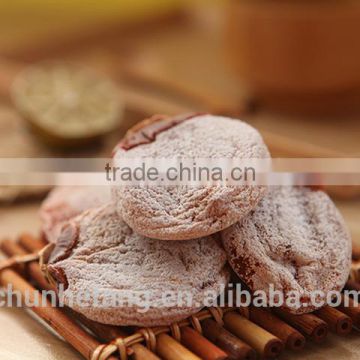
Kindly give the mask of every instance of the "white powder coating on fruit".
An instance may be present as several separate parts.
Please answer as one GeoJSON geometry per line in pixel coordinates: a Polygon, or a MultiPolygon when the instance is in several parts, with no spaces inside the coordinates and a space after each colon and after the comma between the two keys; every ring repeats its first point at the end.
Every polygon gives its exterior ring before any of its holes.
{"type": "Polygon", "coordinates": [[[49,242],[56,242],[63,222],[77,216],[86,210],[106,204],[111,202],[111,188],[106,186],[61,186],[53,189],[43,203],[40,209],[40,217],[42,224],[42,230],[44,234],[49,242]]]}
{"type": "Polygon", "coordinates": [[[215,236],[183,242],[153,240],[134,233],[118,216],[115,209],[111,204],[100,208],[87,211],[64,226],[61,236],[50,260],[49,270],[53,276],[68,286],[64,293],[64,302],[90,319],[106,324],[143,326],[168,325],[175,321],[179,321],[195,313],[202,308],[209,291],[214,291],[217,297],[221,288],[227,284],[230,275],[226,266],[226,257],[219,238],[215,236]],[[129,294],[134,297],[144,294],[149,311],[141,313],[141,306],[130,302],[113,307],[109,306],[111,298],[122,299],[129,294]],[[162,300],[168,292],[172,292],[176,299],[183,294],[191,295],[192,304],[188,306],[174,306],[171,302],[167,308],[162,300]],[[80,304],[70,304],[70,299],[86,291],[98,290],[99,298],[91,297],[80,304]]]}
{"type": "MultiPolygon", "coordinates": [[[[266,192],[266,188],[262,186],[241,185],[237,186],[190,186],[182,185],[148,186],[127,185],[118,187],[115,192],[118,212],[121,217],[136,231],[142,235],[160,239],[183,240],[204,236],[217,232],[235,223],[253,209],[266,192]]],[[[192,157],[201,158],[258,159],[270,158],[269,152],[258,131],[246,123],[239,120],[209,115],[200,115],[185,121],[171,128],[157,134],[155,141],[137,146],[127,150],[119,148],[115,153],[115,157],[121,164],[121,159],[136,158],[173,158],[180,157],[188,159],[192,157]]]]}
{"type": "MultiPolygon", "coordinates": [[[[315,306],[304,304],[310,302],[310,292],[321,290],[325,295],[332,290],[340,291],[347,280],[351,264],[351,239],[343,219],[330,198],[323,191],[313,191],[307,188],[289,187],[274,187],[251,214],[242,221],[225,230],[221,234],[224,246],[230,263],[234,270],[245,283],[253,290],[264,290],[268,293],[269,285],[273,284],[275,289],[282,291],[285,295],[292,291],[298,292],[301,296],[302,306],[297,309],[287,307],[292,313],[306,313],[314,310],[315,306]]],[[[317,296],[316,300],[324,301],[327,297],[317,296]]]]}

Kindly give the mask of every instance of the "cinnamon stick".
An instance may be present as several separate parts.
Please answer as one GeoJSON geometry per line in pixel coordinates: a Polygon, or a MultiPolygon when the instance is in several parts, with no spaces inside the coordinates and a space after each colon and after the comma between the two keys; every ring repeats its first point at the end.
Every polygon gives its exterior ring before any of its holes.
{"type": "Polygon", "coordinates": [[[328,331],[328,324],[316,316],[312,314],[305,314],[297,315],[291,314],[281,309],[275,308],[274,311],[278,316],[305,335],[311,339],[316,342],[321,342],[326,338],[328,331]]]}
{"type": "Polygon", "coordinates": [[[254,348],[261,357],[269,359],[275,358],[279,356],[283,349],[283,344],[281,340],[276,337],[247,319],[239,314],[234,312],[229,312],[224,315],[224,319],[225,327],[231,332],[243,340],[253,348],[254,348]]]}
{"type": "Polygon", "coordinates": [[[229,360],[255,360],[256,356],[256,352],[247,344],[224,328],[212,319],[207,319],[202,322],[203,335],[226,352],[228,355],[229,360]]]}
{"type": "Polygon", "coordinates": [[[181,343],[195,354],[204,360],[224,360],[229,358],[226,353],[208,340],[196,331],[190,327],[186,326],[186,327],[181,328],[181,343]]]}
{"type": "Polygon", "coordinates": [[[298,331],[279,318],[269,311],[258,307],[250,306],[249,309],[250,320],[257,324],[277,337],[282,340],[286,347],[292,350],[301,350],[305,345],[306,341],[304,336],[298,331]]]}
{"type": "Polygon", "coordinates": [[[336,309],[327,305],[320,309],[315,312],[316,315],[327,323],[332,331],[339,335],[345,335],[351,332],[352,328],[352,320],[350,317],[336,309]]]}
{"type": "Polygon", "coordinates": [[[360,327],[360,305],[355,303],[353,299],[346,295],[342,295],[342,300],[341,304],[338,308],[338,310],[344,313],[350,317],[352,319],[354,326],[359,327],[360,327]]]}
{"type": "MultiPolygon", "coordinates": [[[[57,308],[52,306],[50,302],[46,300],[43,306],[28,308],[33,312],[39,316],[80,353],[87,359],[91,359],[93,353],[101,344],[78,325],[57,308]]],[[[29,302],[34,303],[36,290],[25,280],[13,270],[6,269],[0,272],[0,282],[3,286],[12,285],[14,290],[20,292],[23,298],[27,297],[29,302]]],[[[112,356],[110,359],[115,360],[116,358],[112,356]]]]}
{"type": "Polygon", "coordinates": [[[185,347],[168,335],[164,333],[157,336],[157,352],[160,357],[166,360],[201,360],[200,358],[187,349],[185,347]]]}

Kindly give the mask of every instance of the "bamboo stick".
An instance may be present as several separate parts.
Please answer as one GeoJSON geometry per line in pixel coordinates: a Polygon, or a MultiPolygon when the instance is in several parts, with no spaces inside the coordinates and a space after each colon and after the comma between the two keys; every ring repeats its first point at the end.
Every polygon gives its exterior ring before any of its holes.
{"type": "Polygon", "coordinates": [[[166,360],[201,360],[201,359],[183,346],[178,342],[168,335],[164,333],[157,336],[157,352],[160,357],[166,360]]]}
{"type": "Polygon", "coordinates": [[[24,233],[19,236],[18,243],[26,250],[29,252],[33,252],[41,250],[41,249],[47,245],[47,241],[46,243],[41,237],[34,237],[33,235],[26,233],[24,233]]]}
{"type": "Polygon", "coordinates": [[[305,338],[302,334],[269,311],[261,308],[250,306],[249,309],[250,320],[262,327],[283,341],[286,347],[292,350],[300,350],[304,347],[306,342],[305,338]]]}
{"type": "Polygon", "coordinates": [[[134,360],[160,360],[160,358],[155,354],[149,350],[144,346],[140,344],[136,344],[130,347],[133,349],[133,353],[132,358],[134,360]]]}
{"type": "Polygon", "coordinates": [[[94,332],[101,341],[105,342],[109,342],[119,337],[125,337],[128,335],[120,328],[115,326],[107,325],[102,324],[91,320],[69,308],[66,308],[67,313],[72,317],[76,318],[77,320],[90,330],[94,332]]]}
{"type": "Polygon", "coordinates": [[[186,327],[181,328],[181,343],[195,354],[204,360],[224,360],[229,358],[226,353],[208,340],[192,328],[186,326],[186,327]]]}
{"type": "MultiPolygon", "coordinates": [[[[37,262],[32,262],[27,265],[27,272],[30,277],[35,280],[40,288],[44,290],[55,290],[47,281],[44,276],[37,262]]],[[[28,254],[28,252],[18,244],[17,244],[9,240],[5,240],[0,243],[0,248],[7,256],[11,256],[22,255],[28,254]]],[[[32,252],[40,250],[34,248],[32,252]]]]}
{"type": "MultiPolygon", "coordinates": [[[[0,244],[0,249],[3,253],[9,257],[15,256],[17,255],[21,256],[29,253],[26,251],[20,246],[15,242],[10,240],[11,239],[4,239],[0,244]]],[[[25,264],[18,264],[13,268],[18,272],[23,276],[26,277],[25,268],[25,264]]]]}
{"type": "Polygon", "coordinates": [[[359,328],[360,326],[360,308],[359,304],[356,304],[353,299],[346,295],[343,295],[341,304],[338,308],[338,310],[344,313],[349,316],[352,320],[354,325],[355,326],[359,328]],[[347,304],[348,302],[348,306],[346,306],[347,304]]]}
{"type": "MultiPolygon", "coordinates": [[[[124,338],[129,335],[120,328],[115,326],[107,325],[96,322],[86,318],[86,317],[68,308],[67,310],[71,313],[72,316],[76,318],[97,336],[101,340],[105,342],[110,342],[117,338],[124,338]]],[[[141,344],[134,344],[128,348],[128,355],[132,356],[132,359],[137,360],[159,360],[161,359],[141,344]]]]}
{"type": "MultiPolygon", "coordinates": [[[[28,308],[41,318],[57,332],[61,336],[87,359],[91,359],[93,353],[101,344],[78,325],[57,308],[52,306],[52,305],[47,299],[43,305],[44,306],[35,306],[28,308]]],[[[0,272],[0,282],[3,286],[12,285],[14,290],[20,292],[23,298],[27,297],[29,303],[34,303],[36,291],[31,285],[13,270],[6,269],[0,272]]],[[[109,359],[116,360],[115,356],[109,359]]]]}
{"type": "Polygon", "coordinates": [[[353,280],[348,280],[345,285],[345,289],[360,292],[360,283],[357,282],[353,280]]]}
{"type": "Polygon", "coordinates": [[[247,343],[253,348],[254,348],[261,357],[269,359],[278,357],[283,349],[283,345],[282,341],[267,331],[258,326],[239,314],[234,312],[225,313],[224,318],[225,327],[231,332],[235,335],[239,337],[247,343]]]}
{"type": "Polygon", "coordinates": [[[351,332],[352,328],[352,320],[350,317],[336,309],[327,305],[320,309],[315,312],[315,315],[322,319],[328,324],[330,329],[334,332],[339,335],[346,335],[351,332]]]}
{"type": "Polygon", "coordinates": [[[256,351],[240,339],[221,326],[215,321],[211,319],[207,319],[202,322],[202,327],[204,336],[208,338],[212,342],[218,346],[225,351],[228,355],[230,360],[255,360],[256,356],[256,351]]]}
{"type": "Polygon", "coordinates": [[[297,315],[291,314],[281,309],[274,309],[274,311],[278,316],[305,335],[311,339],[316,342],[321,342],[326,338],[328,331],[328,325],[322,320],[316,316],[312,314],[305,314],[297,315]]]}
{"type": "Polygon", "coordinates": [[[160,358],[155,354],[149,350],[144,346],[140,344],[136,344],[130,347],[133,351],[132,360],[160,360],[160,358]]]}

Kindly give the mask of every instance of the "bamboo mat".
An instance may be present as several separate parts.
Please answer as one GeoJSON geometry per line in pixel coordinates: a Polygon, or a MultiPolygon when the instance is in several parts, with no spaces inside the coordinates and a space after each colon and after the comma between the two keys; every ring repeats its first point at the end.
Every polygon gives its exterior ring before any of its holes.
{"type": "MultiPolygon", "coordinates": [[[[349,359],[358,359],[359,337],[360,335],[358,330],[354,330],[349,335],[347,330],[347,335],[343,335],[343,337],[335,336],[327,336],[324,341],[323,337],[326,333],[326,329],[322,336],[319,332],[320,337],[316,340],[317,335],[313,335],[313,330],[309,330],[317,323],[316,327],[320,326],[322,327],[326,326],[326,323],[318,318],[313,316],[312,320],[309,319],[305,322],[309,323],[304,327],[299,323],[300,328],[298,329],[302,332],[305,331],[313,340],[308,339],[305,349],[298,351],[286,352],[282,354],[281,358],[288,359],[286,358],[296,359],[300,356],[304,359],[316,359],[337,358],[342,359],[344,355],[349,359]],[[311,336],[309,332],[309,331],[311,331],[311,336]],[[317,321],[314,323],[315,319],[317,321]],[[308,329],[308,324],[310,327],[308,329]],[[320,339],[322,339],[320,343],[320,339]]],[[[226,325],[226,328],[230,327],[229,329],[236,334],[240,330],[239,336],[245,340],[250,335],[248,342],[255,341],[254,343],[255,349],[257,345],[262,349],[261,343],[266,344],[262,342],[264,341],[268,342],[270,340],[264,340],[271,334],[265,335],[265,333],[261,335],[259,331],[261,328],[253,324],[250,329],[249,327],[251,323],[240,315],[231,312],[224,316],[224,320],[226,325]],[[247,331],[255,331],[257,335],[253,334],[248,334],[247,331]],[[263,340],[259,343],[258,335],[263,340]],[[244,327],[248,329],[244,332],[244,327]],[[232,319],[230,321],[230,314],[232,319]],[[238,325],[235,325],[237,321],[238,325]],[[238,329],[237,326],[241,326],[238,329]],[[239,329],[243,328],[242,330],[239,329]]],[[[21,235],[20,238],[20,243],[14,247],[11,242],[5,241],[1,243],[1,248],[5,253],[9,254],[15,254],[22,253],[24,247],[33,249],[37,249],[41,248],[43,243],[35,238],[28,235],[21,235]],[[21,244],[19,251],[19,244],[21,244]]],[[[93,352],[94,347],[98,348],[97,347],[99,343],[94,342],[93,338],[89,335],[81,334],[82,330],[78,327],[73,329],[73,331],[78,332],[79,340],[77,341],[75,346],[80,346],[81,343],[87,344],[86,348],[82,347],[78,348],[79,350],[89,358],[89,351],[93,352]],[[88,338],[88,341],[84,337],[88,338]],[[79,339],[83,338],[83,340],[79,339]],[[86,342],[89,341],[90,343],[86,342]]],[[[67,322],[69,321],[64,319],[60,320],[63,315],[59,318],[51,317],[56,315],[53,311],[45,311],[44,316],[50,324],[61,331],[61,328],[70,326],[72,327],[74,326],[67,322]]],[[[329,327],[329,330],[338,323],[339,318],[338,317],[341,313],[337,312],[336,318],[334,318],[332,314],[329,319],[328,316],[334,311],[328,308],[323,315],[316,313],[317,317],[318,316],[327,322],[329,327]],[[329,315],[324,315],[327,313],[329,315]]],[[[172,355],[170,356],[170,352],[175,350],[174,345],[175,347],[176,342],[172,344],[168,343],[165,348],[165,344],[161,341],[162,345],[160,345],[160,341],[161,335],[158,339],[159,343],[158,348],[159,353],[162,357],[162,351],[167,351],[164,354],[165,358],[170,359],[176,359],[176,356],[172,355]]],[[[4,273],[2,273],[2,282],[9,282],[14,283],[15,289],[19,288],[23,288],[24,285],[17,285],[19,280],[15,280],[14,276],[15,272],[10,270],[4,270],[4,273]],[[10,280],[10,276],[13,280],[10,280]]],[[[43,278],[40,272],[40,279],[37,271],[40,271],[40,269],[37,264],[32,263],[29,267],[29,273],[37,275],[33,275],[36,284],[40,281],[43,282],[43,278]],[[35,268],[31,266],[33,264],[35,268]]],[[[262,318],[263,314],[259,313],[253,308],[250,312],[250,320],[256,322],[254,323],[259,324],[258,321],[262,324],[263,320],[259,320],[262,318]]],[[[43,352],[49,351],[49,344],[51,348],[57,344],[59,339],[56,336],[54,340],[52,337],[51,341],[42,344],[44,347],[43,352]]],[[[31,348],[27,348],[22,355],[22,358],[34,358],[29,355],[30,357],[26,354],[31,354],[34,350],[31,348]]],[[[21,321],[16,323],[16,326],[22,326],[20,332],[21,334],[27,321],[23,321],[27,319],[26,317],[21,319],[21,321]]],[[[185,349],[182,347],[181,353],[182,359],[192,359],[193,355],[184,353],[185,349]]],[[[70,342],[76,339],[72,336],[73,332],[69,332],[69,329],[65,333],[70,342]]],[[[25,337],[24,343],[36,343],[37,339],[29,338],[25,337]]],[[[272,326],[272,321],[270,322],[264,323],[264,328],[271,332],[271,328],[267,328],[272,326]]],[[[12,326],[11,331],[8,331],[9,336],[13,337],[14,331],[15,333],[19,330],[12,326]]],[[[105,336],[104,331],[109,331],[109,328],[106,327],[101,329],[99,335],[101,334],[105,336]]],[[[8,359],[17,358],[12,356],[10,350],[10,356],[8,356],[9,350],[5,350],[4,355],[6,352],[8,359]]],[[[2,316],[6,323],[6,318],[7,314],[3,312],[2,316]]],[[[358,317],[353,317],[354,321],[358,324],[358,317]]],[[[31,327],[31,330],[37,331],[37,324],[35,327],[31,327]]],[[[336,327],[337,331],[344,329],[343,327],[339,328],[337,324],[336,327]]],[[[141,359],[145,359],[147,358],[143,352],[141,359]]],[[[16,317],[16,311],[12,313],[15,320],[16,317]]],[[[99,330],[98,326],[94,330],[96,334],[99,330]]],[[[19,352],[19,347],[16,345],[16,352],[19,352]]],[[[89,325],[91,329],[93,325],[91,321],[89,325]]],[[[138,349],[138,351],[146,351],[145,348],[141,348],[145,350],[138,349]]],[[[52,355],[47,354],[48,358],[52,358],[52,355]]],[[[172,338],[166,336],[168,341],[172,338]]],[[[61,355],[60,357],[53,357],[56,358],[63,359],[61,355]]],[[[115,335],[111,335],[112,340],[115,335]]],[[[47,287],[47,284],[41,286],[47,287]]],[[[284,320],[289,323],[288,320],[283,319],[284,320]]],[[[69,356],[68,352],[65,356],[69,356]]],[[[198,352],[194,349],[196,354],[198,352]]],[[[280,314],[282,318],[284,314],[282,315],[280,314]]],[[[210,356],[210,352],[209,354],[206,356],[210,356]]],[[[213,358],[212,354],[210,358],[213,358]]],[[[41,356],[36,358],[42,358],[41,356]]],[[[13,310],[18,310],[16,309],[10,309],[13,310]]],[[[181,346],[178,350],[180,351],[181,346]]],[[[56,313],[59,315],[61,313],[56,313]]],[[[39,333],[41,332],[39,329],[39,333]]],[[[265,330],[261,330],[262,332],[265,330]]],[[[274,340],[277,338],[273,338],[274,340]]],[[[191,346],[189,342],[189,346],[191,346]]],[[[9,349],[8,347],[5,349],[9,349]]],[[[199,359],[195,357],[194,358],[199,359]]]]}

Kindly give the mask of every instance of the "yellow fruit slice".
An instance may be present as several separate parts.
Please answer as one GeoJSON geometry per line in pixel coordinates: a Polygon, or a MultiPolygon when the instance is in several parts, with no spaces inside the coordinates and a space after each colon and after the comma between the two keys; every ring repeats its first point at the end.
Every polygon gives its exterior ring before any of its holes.
{"type": "Polygon", "coordinates": [[[91,69],[74,64],[62,63],[43,63],[43,64],[31,66],[19,74],[12,85],[12,94],[14,102],[18,109],[36,130],[48,140],[57,145],[80,145],[110,132],[118,127],[123,109],[119,91],[114,83],[105,77],[101,76],[91,69]]]}

